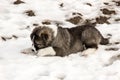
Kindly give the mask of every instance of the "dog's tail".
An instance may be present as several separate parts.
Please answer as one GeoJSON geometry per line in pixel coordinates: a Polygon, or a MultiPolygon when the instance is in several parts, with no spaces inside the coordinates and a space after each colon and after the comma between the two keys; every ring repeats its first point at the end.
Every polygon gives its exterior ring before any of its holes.
{"type": "Polygon", "coordinates": [[[109,39],[107,38],[102,37],[100,44],[103,45],[109,44],[109,39]]]}

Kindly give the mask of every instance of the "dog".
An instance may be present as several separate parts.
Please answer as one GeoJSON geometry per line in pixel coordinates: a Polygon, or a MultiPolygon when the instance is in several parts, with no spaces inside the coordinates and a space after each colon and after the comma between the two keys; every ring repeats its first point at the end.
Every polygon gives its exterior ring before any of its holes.
{"type": "Polygon", "coordinates": [[[56,53],[55,55],[57,56],[61,56],[61,57],[69,55],[73,53],[81,52],[90,48],[97,49],[99,44],[104,45],[108,44],[109,42],[109,40],[108,39],[103,37],[101,34],[94,26],[90,25],[80,25],[82,26],[78,26],[71,28],[64,28],[60,27],[60,26],[55,29],[57,30],[55,30],[52,28],[48,26],[40,27],[35,28],[32,32],[30,36],[33,43],[34,48],[35,46],[36,51],[49,47],[52,47],[56,53]]]}

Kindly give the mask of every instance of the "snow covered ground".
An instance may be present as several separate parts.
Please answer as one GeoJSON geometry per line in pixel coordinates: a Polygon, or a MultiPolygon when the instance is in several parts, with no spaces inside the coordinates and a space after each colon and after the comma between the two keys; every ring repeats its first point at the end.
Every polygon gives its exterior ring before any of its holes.
{"type": "Polygon", "coordinates": [[[12,4],[17,0],[0,0],[0,80],[120,80],[120,50],[120,4],[119,0],[21,0],[25,3],[17,4],[12,4]],[[37,24],[41,25],[42,23],[41,22],[45,20],[56,21],[61,22],[63,27],[73,27],[76,25],[67,21],[67,19],[77,15],[81,16],[84,20],[89,19],[98,20],[96,27],[103,35],[105,37],[110,37],[110,44],[106,45],[99,45],[99,47],[97,51],[93,54],[87,57],[80,56],[81,52],[64,57],[40,57],[33,55],[23,54],[22,55],[21,50],[31,47],[31,43],[29,35],[34,27],[33,24],[37,24]],[[108,22],[103,23],[97,19],[94,18],[98,17],[100,16],[104,16],[109,17],[108,22]],[[31,10],[35,13],[31,16],[27,16],[29,15],[25,12],[30,10],[31,10]],[[114,11],[107,11],[103,12],[99,9],[104,9],[102,8],[106,8],[114,11]],[[115,57],[117,55],[119,55],[119,56],[115,57]]]}

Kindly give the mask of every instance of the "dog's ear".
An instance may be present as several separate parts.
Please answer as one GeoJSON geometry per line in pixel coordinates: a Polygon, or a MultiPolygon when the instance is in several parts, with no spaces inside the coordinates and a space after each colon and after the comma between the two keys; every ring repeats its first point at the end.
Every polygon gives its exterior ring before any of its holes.
{"type": "Polygon", "coordinates": [[[33,40],[34,37],[37,31],[41,29],[41,27],[37,27],[36,29],[35,27],[30,35],[31,40],[33,40]]]}
{"type": "Polygon", "coordinates": [[[34,29],[33,29],[32,33],[30,35],[31,40],[33,40],[34,37],[37,30],[37,28],[36,28],[34,29]]]}
{"type": "Polygon", "coordinates": [[[46,33],[42,33],[41,36],[41,38],[45,41],[47,41],[49,37],[50,36],[46,33]]]}

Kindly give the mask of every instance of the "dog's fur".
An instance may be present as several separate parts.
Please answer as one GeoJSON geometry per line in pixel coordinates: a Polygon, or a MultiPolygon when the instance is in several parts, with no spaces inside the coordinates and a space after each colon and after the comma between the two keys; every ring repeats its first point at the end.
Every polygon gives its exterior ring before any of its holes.
{"type": "Polygon", "coordinates": [[[56,56],[65,56],[70,54],[73,53],[79,52],[89,48],[96,48],[96,49],[98,48],[98,44],[102,44],[104,45],[109,43],[108,39],[105,39],[98,30],[94,27],[90,25],[81,25],[83,26],[79,26],[72,28],[66,28],[58,27],[57,31],[57,35],[55,36],[54,37],[54,33],[53,29],[52,29],[48,27],[41,27],[43,28],[39,27],[34,29],[31,35],[31,39],[33,42],[33,44],[36,50],[44,48],[51,46],[55,50],[56,54],[56,56]]]}

